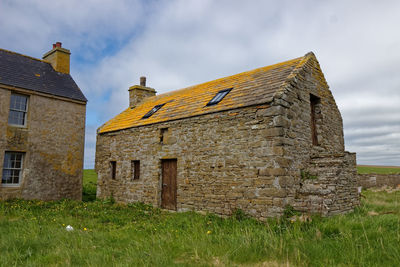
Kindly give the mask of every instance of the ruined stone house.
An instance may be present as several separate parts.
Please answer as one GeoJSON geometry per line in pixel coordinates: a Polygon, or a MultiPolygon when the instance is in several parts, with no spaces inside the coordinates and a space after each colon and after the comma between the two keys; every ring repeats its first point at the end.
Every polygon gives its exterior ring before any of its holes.
{"type": "Polygon", "coordinates": [[[53,49],[45,54],[42,60],[0,49],[0,167],[2,171],[2,178],[0,188],[0,199],[15,198],[51,200],[64,198],[81,199],[82,191],[82,179],[85,121],[86,99],[79,88],[70,75],[70,51],[62,47],[61,42],[53,44],[53,49]]]}
{"type": "Polygon", "coordinates": [[[281,215],[288,206],[304,212],[316,212],[327,215],[349,212],[359,203],[356,180],[356,155],[345,151],[344,146],[342,118],[316,58],[312,52],[303,57],[241,73],[179,90],[157,95],[155,90],[147,86],[143,76],[140,84],[129,88],[129,107],[98,129],[96,151],[96,170],[98,174],[97,196],[101,198],[111,197],[120,202],[143,202],[167,209],[182,211],[191,210],[201,210],[229,216],[236,208],[260,219],[281,215]]]}

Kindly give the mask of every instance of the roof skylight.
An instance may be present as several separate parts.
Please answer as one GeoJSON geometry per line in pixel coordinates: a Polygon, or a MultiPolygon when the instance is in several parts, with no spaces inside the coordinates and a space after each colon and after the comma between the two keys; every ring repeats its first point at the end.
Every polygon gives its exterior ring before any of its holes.
{"type": "Polygon", "coordinates": [[[206,106],[216,105],[217,104],[234,88],[228,88],[230,89],[225,89],[220,91],[208,102],[206,106]]]}
{"type": "Polygon", "coordinates": [[[162,109],[160,108],[166,104],[164,103],[165,104],[160,104],[155,106],[147,113],[142,117],[142,119],[146,119],[150,117],[160,109],[162,109]]]}

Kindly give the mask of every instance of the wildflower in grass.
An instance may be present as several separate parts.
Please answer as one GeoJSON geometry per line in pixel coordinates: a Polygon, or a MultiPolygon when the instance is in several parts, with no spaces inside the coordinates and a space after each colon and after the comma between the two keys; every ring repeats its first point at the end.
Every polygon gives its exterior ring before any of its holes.
{"type": "Polygon", "coordinates": [[[207,231],[207,235],[211,234],[212,232],[213,231],[209,230],[207,231]]]}
{"type": "Polygon", "coordinates": [[[82,229],[85,231],[87,231],[87,228],[85,227],[82,229]]]}

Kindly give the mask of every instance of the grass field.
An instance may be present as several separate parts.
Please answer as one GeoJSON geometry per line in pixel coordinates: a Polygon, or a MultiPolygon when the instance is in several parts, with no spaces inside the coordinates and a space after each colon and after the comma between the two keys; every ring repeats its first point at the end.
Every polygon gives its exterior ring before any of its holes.
{"type": "Polygon", "coordinates": [[[286,219],[273,219],[264,223],[248,218],[238,211],[234,217],[223,219],[211,214],[201,215],[193,212],[181,213],[171,213],[140,204],[125,205],[115,204],[112,200],[100,201],[93,199],[95,176],[94,171],[85,171],[84,193],[89,201],[81,202],[67,200],[52,202],[15,200],[0,202],[0,266],[169,266],[173,265],[184,266],[222,266],[226,265],[263,266],[293,265],[308,266],[398,266],[400,259],[400,191],[388,192],[365,191],[362,205],[350,214],[328,218],[313,217],[311,222],[291,222],[286,219]],[[74,226],[74,230],[69,232],[64,228],[68,225],[74,226]]]}
{"type": "Polygon", "coordinates": [[[85,171],[84,169],[83,189],[82,200],[86,202],[89,201],[94,201],[96,198],[96,191],[97,179],[97,175],[94,170],[90,169],[86,169],[85,171]]]}
{"type": "Polygon", "coordinates": [[[360,165],[357,166],[358,173],[363,174],[375,173],[376,174],[400,174],[400,167],[396,167],[378,166],[360,165]]]}

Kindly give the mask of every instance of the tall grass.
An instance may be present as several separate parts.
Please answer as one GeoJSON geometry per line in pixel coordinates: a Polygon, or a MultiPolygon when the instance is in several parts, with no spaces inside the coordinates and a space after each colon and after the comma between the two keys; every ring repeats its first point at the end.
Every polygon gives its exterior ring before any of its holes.
{"type": "Polygon", "coordinates": [[[153,208],[139,203],[127,205],[116,204],[109,200],[103,201],[78,202],[66,200],[51,202],[14,200],[0,202],[0,266],[66,266],[166,266],[177,265],[181,266],[244,265],[274,265],[284,264],[306,266],[397,266],[400,260],[400,191],[384,192],[365,191],[362,205],[354,213],[327,218],[313,216],[311,222],[292,222],[286,219],[272,219],[263,223],[247,217],[239,211],[233,217],[224,219],[211,214],[203,215],[194,212],[172,213],[153,208]],[[74,226],[74,231],[69,232],[65,230],[66,225],[74,226]]]}

